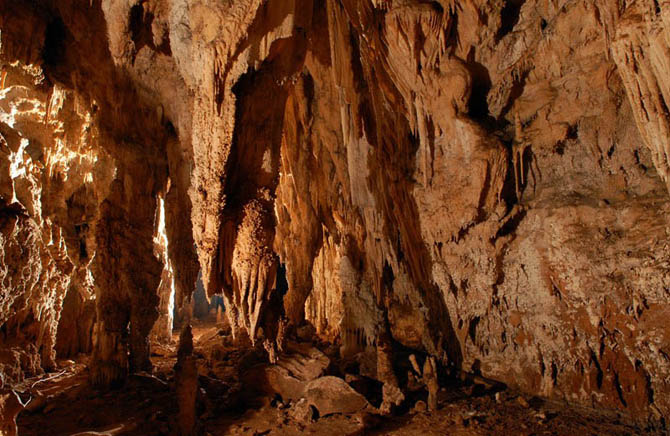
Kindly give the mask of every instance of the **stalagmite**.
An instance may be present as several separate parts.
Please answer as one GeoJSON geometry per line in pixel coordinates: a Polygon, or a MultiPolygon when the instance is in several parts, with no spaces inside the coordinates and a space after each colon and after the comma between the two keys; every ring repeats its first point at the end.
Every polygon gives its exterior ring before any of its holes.
{"type": "Polygon", "coordinates": [[[430,411],[437,411],[438,407],[437,395],[439,388],[437,373],[437,365],[434,357],[430,356],[426,360],[424,364],[422,376],[423,380],[426,385],[428,392],[428,407],[430,411]]]}
{"type": "Polygon", "coordinates": [[[182,436],[190,436],[196,434],[196,396],[198,388],[198,374],[195,357],[193,355],[193,339],[191,326],[187,323],[182,330],[179,341],[177,361],[175,368],[176,393],[179,410],[178,421],[179,431],[182,436]]]}
{"type": "Polygon", "coordinates": [[[387,335],[383,334],[377,338],[377,379],[383,383],[383,401],[380,408],[384,413],[389,414],[405,400],[405,396],[400,389],[398,382],[397,377],[393,368],[393,354],[392,345],[387,335]]]}

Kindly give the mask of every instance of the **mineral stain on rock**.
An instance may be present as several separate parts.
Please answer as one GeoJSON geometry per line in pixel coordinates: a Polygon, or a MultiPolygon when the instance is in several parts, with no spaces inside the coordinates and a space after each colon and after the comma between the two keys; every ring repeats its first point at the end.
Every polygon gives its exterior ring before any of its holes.
{"type": "Polygon", "coordinates": [[[396,434],[532,432],[620,434],[665,432],[670,409],[670,167],[670,3],[652,0],[433,0],[37,0],[26,2],[0,0],[0,434],[355,434],[396,434]]]}

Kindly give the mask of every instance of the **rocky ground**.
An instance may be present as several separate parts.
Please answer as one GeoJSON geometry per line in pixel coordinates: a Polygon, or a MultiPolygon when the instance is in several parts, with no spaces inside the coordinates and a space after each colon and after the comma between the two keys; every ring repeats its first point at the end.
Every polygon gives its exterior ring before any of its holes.
{"type": "MultiPolygon", "coordinates": [[[[290,435],[297,434],[332,435],[472,435],[512,434],[525,435],[615,435],[664,434],[662,429],[645,423],[636,423],[617,412],[604,412],[522,395],[483,378],[470,375],[455,378],[441,377],[436,411],[428,410],[427,390],[415,386],[411,391],[409,380],[403,390],[407,395],[406,400],[389,415],[383,415],[374,404],[379,404],[380,396],[361,374],[366,369],[341,360],[328,358],[333,348],[307,342],[288,342],[287,349],[294,350],[280,356],[277,365],[263,364],[263,352],[250,346],[234,346],[226,328],[203,322],[193,328],[194,354],[197,360],[199,388],[197,400],[198,433],[205,435],[290,435]],[[313,386],[295,394],[303,380],[311,377],[327,381],[316,394],[313,386]],[[304,395],[304,399],[287,399],[295,395],[304,395]],[[256,380],[242,386],[239,380],[256,380]],[[364,398],[349,386],[364,394],[364,398]]],[[[170,344],[154,346],[153,361],[156,375],[133,374],[122,388],[108,392],[95,391],[88,383],[87,359],[59,362],[59,371],[23,382],[24,398],[33,397],[18,419],[19,434],[23,436],[76,435],[176,435],[178,406],[175,394],[176,335],[170,344]]]]}

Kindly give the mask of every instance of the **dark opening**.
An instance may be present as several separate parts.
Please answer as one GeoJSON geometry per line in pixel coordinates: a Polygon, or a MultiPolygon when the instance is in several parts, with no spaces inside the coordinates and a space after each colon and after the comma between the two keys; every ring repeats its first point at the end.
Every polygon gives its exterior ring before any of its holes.
{"type": "Polygon", "coordinates": [[[279,263],[277,270],[276,281],[276,290],[282,298],[288,292],[289,287],[286,275],[287,269],[285,263],[279,263]]]}
{"type": "Polygon", "coordinates": [[[484,124],[486,126],[492,127],[496,120],[489,114],[488,95],[492,86],[489,71],[483,64],[479,63],[474,60],[474,53],[472,53],[468,60],[467,66],[472,78],[472,90],[468,105],[468,114],[472,119],[484,124]]]}
{"type": "Polygon", "coordinates": [[[141,3],[132,7],[129,14],[129,29],[131,34],[131,38],[135,46],[135,53],[145,46],[148,46],[152,49],[167,55],[171,57],[171,50],[169,40],[166,34],[165,39],[159,47],[155,45],[153,37],[152,26],[154,15],[150,13],[146,13],[141,3]]]}
{"type": "Polygon", "coordinates": [[[42,57],[44,61],[44,66],[53,66],[57,65],[63,61],[65,56],[65,42],[67,35],[67,30],[63,22],[60,17],[55,17],[47,26],[45,36],[45,41],[42,53],[42,57]]]}
{"type": "Polygon", "coordinates": [[[506,0],[501,13],[501,25],[496,35],[496,41],[499,41],[513,30],[519,20],[520,10],[526,0],[506,0]]]}

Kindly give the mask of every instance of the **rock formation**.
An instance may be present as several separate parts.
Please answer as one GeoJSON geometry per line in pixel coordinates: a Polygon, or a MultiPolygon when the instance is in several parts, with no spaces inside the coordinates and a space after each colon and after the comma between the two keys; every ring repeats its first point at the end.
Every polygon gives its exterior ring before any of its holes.
{"type": "Polygon", "coordinates": [[[665,315],[670,307],[670,81],[670,2],[653,0],[433,0],[38,0],[27,2],[0,1],[0,370],[11,384],[56,367],[56,358],[91,352],[91,381],[102,388],[122,384],[129,372],[151,371],[149,337],[170,339],[173,308],[189,303],[199,271],[208,296],[221,295],[235,340],[264,343],[274,361],[285,334],[311,322],[319,339],[337,344],[346,358],[372,352],[382,367],[392,366],[394,350],[410,350],[428,357],[422,371],[430,386],[429,409],[434,409],[437,373],[446,367],[487,376],[529,393],[659,419],[670,416],[670,336],[665,315]]]}
{"type": "Polygon", "coordinates": [[[4,436],[17,436],[18,434],[16,421],[16,417],[23,407],[19,399],[15,393],[11,391],[3,391],[0,394],[0,415],[1,419],[0,424],[0,433],[4,436]]]}
{"type": "Polygon", "coordinates": [[[179,408],[178,424],[181,436],[191,436],[196,434],[196,398],[198,387],[198,375],[195,358],[193,356],[193,340],[191,326],[187,324],[182,331],[180,338],[177,361],[175,367],[176,391],[179,408]]]}

